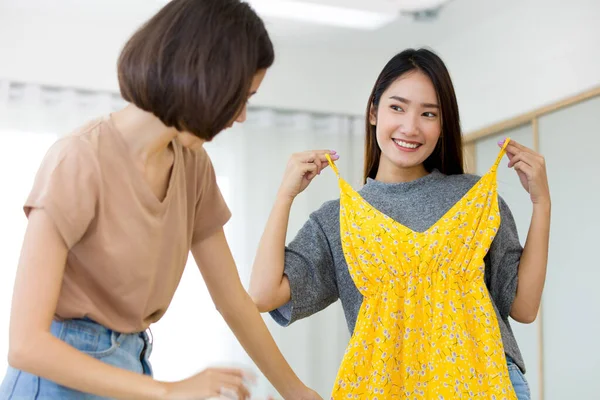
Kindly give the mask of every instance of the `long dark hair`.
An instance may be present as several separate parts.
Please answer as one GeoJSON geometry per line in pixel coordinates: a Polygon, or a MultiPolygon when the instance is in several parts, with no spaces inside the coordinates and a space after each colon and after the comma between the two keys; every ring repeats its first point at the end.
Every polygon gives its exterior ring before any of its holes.
{"type": "Polygon", "coordinates": [[[374,179],[378,170],[381,153],[376,136],[376,127],[370,123],[371,110],[377,111],[381,97],[391,84],[406,73],[417,70],[428,76],[434,87],[441,107],[442,131],[437,144],[433,152],[424,162],[425,169],[430,172],[435,168],[447,175],[464,173],[463,164],[463,151],[459,112],[455,93],[449,73],[443,61],[432,51],[425,49],[407,49],[393,57],[384,68],[377,79],[368,101],[366,117],[365,155],[364,174],[364,183],[369,178],[374,179]]]}

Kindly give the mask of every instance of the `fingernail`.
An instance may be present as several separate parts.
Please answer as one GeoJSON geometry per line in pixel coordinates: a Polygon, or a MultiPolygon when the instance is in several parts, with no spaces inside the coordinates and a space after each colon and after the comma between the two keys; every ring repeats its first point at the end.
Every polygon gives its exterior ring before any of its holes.
{"type": "Polygon", "coordinates": [[[499,141],[498,140],[498,145],[503,145],[506,139],[505,138],[503,139],[499,141]]]}
{"type": "Polygon", "coordinates": [[[338,153],[334,150],[331,150],[330,153],[331,154],[335,154],[338,153]]]}
{"type": "Polygon", "coordinates": [[[333,155],[332,158],[335,159],[339,159],[339,156],[337,155],[333,155]]]}

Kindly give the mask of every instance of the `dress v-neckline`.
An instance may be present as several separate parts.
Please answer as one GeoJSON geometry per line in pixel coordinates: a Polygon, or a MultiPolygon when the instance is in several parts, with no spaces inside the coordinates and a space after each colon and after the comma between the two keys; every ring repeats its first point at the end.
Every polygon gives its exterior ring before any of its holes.
{"type": "MultiPolygon", "coordinates": [[[[465,200],[471,197],[479,188],[484,179],[495,178],[498,166],[505,152],[510,139],[508,137],[504,143],[496,160],[489,170],[481,177],[477,181],[456,203],[428,228],[424,231],[416,231],[402,224],[376,208],[367,201],[347,182],[341,177],[335,164],[327,153],[326,157],[329,163],[340,182],[340,186],[346,189],[350,193],[344,195],[351,195],[356,197],[363,204],[365,208],[371,211],[379,217],[390,222],[398,231],[402,231],[415,236],[426,236],[436,231],[440,224],[457,214],[458,208],[463,204],[465,200]]],[[[342,199],[339,200],[342,204],[342,199]]]]}

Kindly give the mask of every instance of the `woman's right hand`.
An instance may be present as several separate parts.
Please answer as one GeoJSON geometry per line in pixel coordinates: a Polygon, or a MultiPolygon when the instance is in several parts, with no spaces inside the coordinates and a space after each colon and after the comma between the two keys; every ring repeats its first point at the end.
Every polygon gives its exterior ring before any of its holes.
{"type": "Polygon", "coordinates": [[[331,159],[335,161],[339,158],[335,151],[327,150],[319,150],[317,151],[309,151],[293,154],[289,159],[281,186],[279,190],[279,195],[288,197],[293,199],[307,187],[315,176],[317,176],[322,170],[328,166],[328,162],[326,158],[326,154],[330,154],[331,159]]]}
{"type": "Polygon", "coordinates": [[[209,368],[187,379],[180,381],[166,383],[167,387],[167,400],[194,400],[218,398],[226,399],[230,398],[234,399],[245,400],[250,398],[250,393],[246,385],[250,381],[255,380],[253,376],[241,369],[221,368],[209,368]]]}

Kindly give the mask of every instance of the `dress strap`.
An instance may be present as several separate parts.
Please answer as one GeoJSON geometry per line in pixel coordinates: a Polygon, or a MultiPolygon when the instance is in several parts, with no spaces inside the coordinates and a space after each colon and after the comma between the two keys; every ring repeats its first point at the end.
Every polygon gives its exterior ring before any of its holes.
{"type": "Polygon", "coordinates": [[[327,159],[330,166],[338,178],[340,177],[338,169],[334,162],[332,160],[329,154],[327,152],[325,155],[327,159]]]}
{"type": "Polygon", "coordinates": [[[504,142],[497,158],[493,166],[494,171],[499,165],[502,159],[506,153],[506,148],[509,143],[511,139],[510,138],[506,138],[504,141],[504,142]]]}

